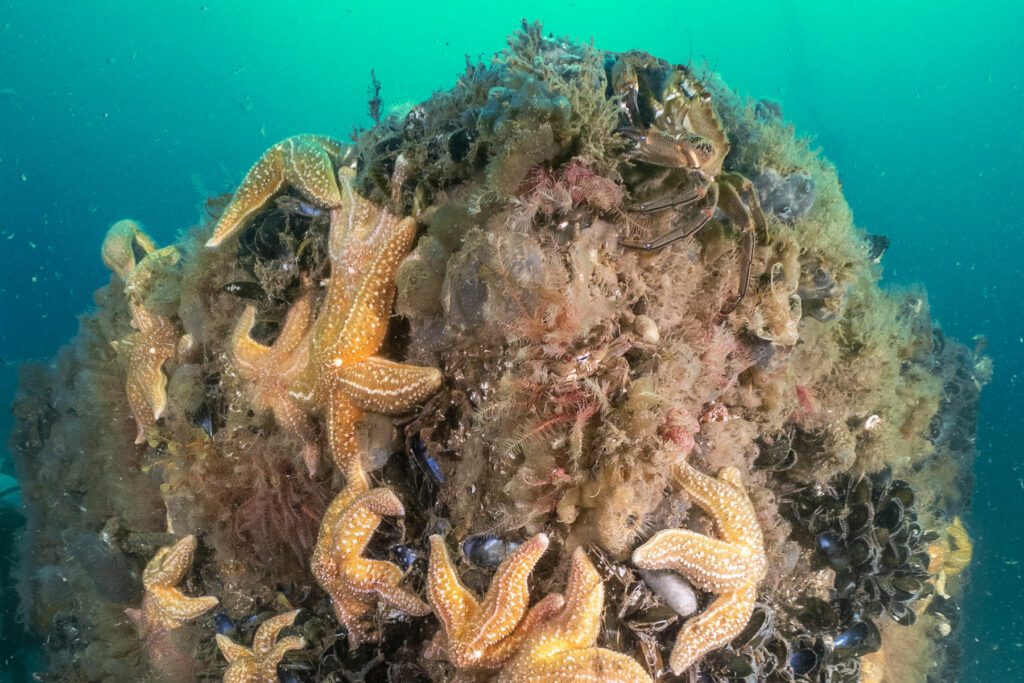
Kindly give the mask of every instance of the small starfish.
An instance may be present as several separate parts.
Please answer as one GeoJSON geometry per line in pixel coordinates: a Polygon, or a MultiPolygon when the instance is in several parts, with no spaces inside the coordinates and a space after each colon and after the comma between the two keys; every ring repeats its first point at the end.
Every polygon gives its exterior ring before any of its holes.
{"type": "Polygon", "coordinates": [[[149,636],[173,630],[211,610],[219,603],[216,597],[208,596],[196,598],[185,596],[177,587],[189,570],[193,561],[197,543],[194,535],[187,535],[173,545],[160,548],[147,565],[143,574],[144,595],[141,609],[128,608],[126,613],[145,635],[149,636]]]}
{"type": "Polygon", "coordinates": [[[329,137],[316,135],[296,135],[279,142],[266,151],[248,172],[218,222],[206,247],[216,247],[243,228],[248,220],[288,184],[316,205],[332,209],[340,204],[340,194],[335,178],[335,164],[344,164],[348,146],[329,137]]]}
{"type": "Polygon", "coordinates": [[[358,195],[351,187],[351,173],[341,173],[341,199],[339,208],[333,211],[329,244],[332,272],[325,298],[310,335],[309,363],[290,388],[292,396],[310,405],[325,404],[330,452],[337,466],[353,479],[358,478],[360,453],[355,430],[364,410],[392,414],[406,412],[440,387],[441,375],[437,369],[397,363],[374,355],[384,342],[394,297],[394,274],[400,262],[410,248],[416,232],[415,220],[410,217],[400,219],[358,195]]]}
{"type": "Polygon", "coordinates": [[[378,597],[392,607],[412,616],[423,616],[431,612],[428,605],[399,585],[403,577],[401,570],[390,562],[368,559],[361,556],[371,536],[385,516],[404,516],[404,509],[394,492],[386,488],[361,490],[361,485],[350,485],[338,495],[325,512],[311,562],[312,574],[330,596],[338,619],[348,630],[350,647],[354,649],[373,637],[365,620],[378,597]]]}
{"type": "Polygon", "coordinates": [[[254,407],[259,410],[271,410],[282,427],[299,438],[302,444],[303,459],[311,476],[315,474],[319,459],[319,449],[314,424],[296,400],[288,391],[288,386],[303,369],[308,361],[308,344],[304,343],[312,320],[312,297],[308,293],[294,303],[287,314],[280,333],[273,345],[268,348],[252,340],[250,333],[255,320],[255,307],[248,306],[239,321],[232,336],[231,346],[235,367],[249,383],[249,395],[254,407]]]}
{"type": "Polygon", "coordinates": [[[670,661],[672,671],[679,676],[703,655],[726,644],[742,631],[753,612],[758,584],[765,575],[767,563],[762,532],[753,506],[743,486],[739,470],[730,467],[722,469],[716,478],[704,475],[684,461],[675,474],[677,482],[701,508],[713,517],[721,540],[684,529],[662,530],[633,552],[633,564],[642,569],[677,571],[695,585],[718,596],[703,613],[687,621],[679,632],[670,661]]]}
{"type": "Polygon", "coordinates": [[[551,595],[540,601],[526,614],[529,598],[528,576],[549,545],[546,534],[538,534],[525,542],[498,567],[485,597],[480,602],[460,580],[450,559],[443,539],[438,534],[430,537],[431,549],[428,573],[428,598],[441,623],[447,643],[446,648],[449,661],[458,668],[494,669],[499,667],[514,654],[524,637],[563,606],[562,596],[551,595]]]}
{"type": "Polygon", "coordinates": [[[117,275],[123,281],[127,281],[138,262],[148,254],[156,250],[156,246],[152,239],[147,235],[137,221],[130,219],[124,219],[114,223],[107,232],[101,248],[101,252],[104,264],[117,275]]]}
{"type": "Polygon", "coordinates": [[[292,625],[299,610],[289,612],[272,617],[259,626],[256,632],[251,649],[236,643],[222,634],[216,634],[216,643],[229,663],[223,678],[223,683],[274,683],[278,681],[277,666],[286,652],[305,647],[305,641],[301,637],[291,636],[278,640],[278,635],[282,629],[292,625]]]}
{"type": "Polygon", "coordinates": [[[125,291],[135,330],[124,339],[112,342],[113,347],[127,355],[126,380],[127,399],[138,428],[135,444],[146,442],[147,433],[164,412],[167,401],[166,391],[167,379],[162,370],[164,362],[175,356],[180,335],[177,325],[167,317],[148,311],[143,301],[158,271],[173,266],[181,257],[175,246],[169,246],[149,253],[133,270],[126,281],[125,291]]]}
{"type": "Polygon", "coordinates": [[[641,665],[627,655],[595,646],[600,630],[604,607],[604,586],[600,576],[582,548],[577,548],[573,554],[563,610],[534,627],[524,639],[518,652],[502,670],[498,678],[499,683],[529,683],[535,681],[549,681],[563,683],[584,683],[598,681],[609,683],[638,683],[651,680],[641,665]]]}

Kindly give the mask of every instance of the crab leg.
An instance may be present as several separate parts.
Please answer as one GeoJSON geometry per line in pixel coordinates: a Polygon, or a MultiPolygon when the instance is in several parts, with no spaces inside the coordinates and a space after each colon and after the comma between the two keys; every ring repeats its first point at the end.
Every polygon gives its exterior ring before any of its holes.
{"type": "Polygon", "coordinates": [[[703,228],[714,215],[718,201],[718,187],[713,183],[707,186],[708,190],[705,197],[707,205],[697,213],[697,221],[692,225],[673,229],[661,236],[650,241],[628,240],[620,240],[620,244],[625,247],[643,250],[648,252],[658,250],[690,237],[703,228]]]}

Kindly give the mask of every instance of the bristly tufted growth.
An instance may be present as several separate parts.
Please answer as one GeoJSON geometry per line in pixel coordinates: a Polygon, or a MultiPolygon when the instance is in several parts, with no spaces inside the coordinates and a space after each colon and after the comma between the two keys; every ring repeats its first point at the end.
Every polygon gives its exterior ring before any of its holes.
{"type": "Polygon", "coordinates": [[[518,652],[502,670],[498,679],[499,683],[527,683],[535,681],[546,681],[562,683],[584,683],[600,681],[607,683],[640,683],[651,680],[644,669],[636,661],[624,654],[596,646],[604,610],[604,587],[602,579],[581,547],[573,553],[563,610],[536,625],[524,638],[518,652]]]}
{"type": "Polygon", "coordinates": [[[342,143],[325,136],[303,134],[290,137],[276,144],[266,151],[248,172],[218,222],[206,246],[216,247],[242,229],[250,219],[287,185],[295,189],[311,202],[323,208],[333,208],[340,204],[340,194],[335,178],[335,165],[344,164],[348,148],[342,143]]]}
{"type": "Polygon", "coordinates": [[[386,488],[363,490],[361,486],[349,485],[329,506],[322,521],[318,539],[311,562],[312,573],[318,582],[331,597],[338,620],[347,628],[350,647],[354,648],[374,637],[366,618],[373,610],[378,598],[397,610],[413,616],[423,616],[429,613],[430,607],[400,584],[403,577],[401,570],[390,562],[368,559],[361,556],[370,538],[385,516],[403,516],[404,508],[394,493],[386,488]]]}
{"type": "Polygon", "coordinates": [[[288,311],[280,333],[273,345],[268,348],[252,340],[250,332],[255,321],[255,307],[248,306],[236,326],[231,339],[231,347],[234,364],[240,375],[247,380],[249,397],[256,410],[271,410],[279,424],[301,441],[303,458],[311,477],[315,474],[319,460],[319,448],[315,426],[303,408],[288,391],[289,385],[308,364],[308,347],[306,336],[312,322],[312,295],[307,293],[296,301],[288,311]]]}
{"type": "Polygon", "coordinates": [[[684,529],[662,530],[634,552],[632,561],[640,569],[675,570],[699,588],[719,595],[704,612],[686,622],[678,634],[670,661],[673,672],[680,675],[703,655],[726,644],[744,629],[753,611],[759,582],[764,578],[767,565],[763,537],[754,508],[743,486],[739,471],[734,468],[723,468],[717,478],[706,476],[684,461],[676,472],[676,482],[703,509],[713,518],[721,540],[684,529]]]}
{"type": "Polygon", "coordinates": [[[544,621],[562,607],[562,596],[549,596],[539,602],[526,614],[530,596],[528,578],[534,567],[547,548],[549,542],[546,534],[537,534],[523,544],[498,567],[485,597],[480,602],[461,581],[451,561],[443,539],[438,534],[430,537],[431,549],[428,576],[428,598],[443,627],[447,657],[458,668],[494,669],[500,666],[514,654],[522,640],[538,624],[544,621]]]}
{"type": "Polygon", "coordinates": [[[302,637],[290,636],[277,640],[281,630],[293,624],[299,610],[295,610],[272,617],[258,627],[251,649],[236,643],[222,634],[216,635],[216,642],[229,664],[223,676],[224,683],[274,683],[278,681],[277,667],[286,652],[306,646],[302,637]]]}
{"type": "Polygon", "coordinates": [[[144,634],[151,635],[155,633],[173,630],[211,610],[218,604],[217,598],[210,596],[194,598],[185,596],[177,587],[190,569],[197,545],[196,537],[188,534],[173,545],[160,548],[147,565],[143,574],[144,597],[141,609],[129,609],[125,611],[144,634]]]}

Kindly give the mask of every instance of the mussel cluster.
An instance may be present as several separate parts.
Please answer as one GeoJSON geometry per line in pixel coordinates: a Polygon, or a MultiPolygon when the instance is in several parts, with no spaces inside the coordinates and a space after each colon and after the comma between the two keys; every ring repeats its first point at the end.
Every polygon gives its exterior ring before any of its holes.
{"type": "Polygon", "coordinates": [[[753,683],[757,681],[769,683],[855,683],[860,680],[859,657],[878,650],[880,646],[880,632],[871,620],[856,618],[841,625],[841,618],[832,605],[822,600],[807,600],[793,620],[795,628],[786,632],[777,629],[774,611],[767,604],[758,604],[748,626],[732,643],[710,655],[703,664],[699,680],[705,683],[753,683]]]}
{"type": "Polygon", "coordinates": [[[888,615],[898,623],[909,625],[915,621],[913,603],[933,591],[929,583],[927,543],[934,539],[925,534],[917,521],[914,492],[907,482],[892,478],[890,470],[886,469],[872,475],[858,478],[847,474],[838,475],[826,488],[806,490],[791,500],[790,512],[794,521],[813,538],[820,560],[835,570],[834,604],[843,621],[888,615]]]}

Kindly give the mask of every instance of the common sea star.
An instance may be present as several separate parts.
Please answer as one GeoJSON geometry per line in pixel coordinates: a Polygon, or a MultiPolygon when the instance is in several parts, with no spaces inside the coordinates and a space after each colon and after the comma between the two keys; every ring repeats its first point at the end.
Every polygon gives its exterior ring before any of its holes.
{"type": "Polygon", "coordinates": [[[248,172],[218,222],[207,244],[208,247],[216,247],[243,228],[248,220],[288,184],[316,205],[332,209],[340,204],[340,194],[335,178],[335,165],[344,163],[347,147],[342,143],[326,136],[314,135],[296,135],[279,142],[266,151],[248,172]]]}
{"type": "Polygon", "coordinates": [[[624,654],[595,646],[600,631],[604,608],[604,586],[600,576],[581,547],[573,553],[564,606],[558,613],[539,623],[527,634],[517,653],[502,670],[498,678],[499,683],[529,683],[535,681],[545,681],[555,683],[585,683],[599,681],[606,683],[640,683],[652,680],[636,661],[624,654]]]}
{"type": "Polygon", "coordinates": [[[268,347],[255,342],[250,335],[256,312],[253,306],[247,307],[236,327],[231,340],[231,346],[235,367],[248,382],[249,395],[254,407],[261,410],[270,409],[280,424],[287,430],[299,438],[302,444],[303,459],[311,476],[316,472],[319,459],[319,450],[315,426],[301,405],[288,392],[289,385],[308,363],[308,344],[304,343],[312,320],[312,296],[307,294],[296,301],[288,312],[279,335],[272,346],[268,347]]]}
{"type": "Polygon", "coordinates": [[[147,565],[143,574],[144,595],[141,610],[132,608],[125,611],[138,626],[142,632],[149,635],[173,630],[211,610],[218,604],[218,598],[210,596],[193,598],[184,595],[177,587],[191,566],[197,545],[195,535],[187,535],[173,545],[160,548],[147,565]]]}
{"type": "Polygon", "coordinates": [[[145,442],[148,431],[163,414],[167,400],[166,391],[167,379],[162,370],[164,362],[175,356],[180,335],[178,327],[171,319],[148,310],[143,302],[158,271],[171,267],[179,260],[180,254],[174,246],[150,252],[131,272],[126,282],[125,291],[135,330],[124,339],[113,342],[114,349],[126,352],[126,395],[138,428],[135,444],[145,442]]]}
{"type": "Polygon", "coordinates": [[[350,647],[355,648],[372,637],[371,630],[365,620],[378,596],[391,606],[409,615],[423,616],[429,613],[430,607],[401,585],[402,571],[393,563],[365,558],[361,556],[371,536],[385,516],[404,516],[404,509],[394,492],[384,487],[361,491],[359,486],[349,485],[329,506],[324,516],[311,562],[311,569],[318,583],[330,594],[337,618],[347,628],[350,647]]]}
{"type": "Polygon", "coordinates": [[[236,643],[222,634],[217,634],[216,643],[229,663],[223,678],[223,683],[276,683],[278,679],[277,667],[286,652],[304,647],[306,642],[299,636],[290,636],[277,640],[281,630],[293,624],[299,610],[294,610],[270,618],[258,627],[251,649],[236,643]]]}
{"type": "Polygon", "coordinates": [[[111,270],[123,281],[127,281],[138,262],[148,254],[156,250],[156,246],[152,239],[144,231],[139,223],[132,219],[125,219],[115,222],[109,229],[102,244],[101,252],[104,263],[111,270]]]}
{"type": "Polygon", "coordinates": [[[446,641],[446,653],[449,661],[458,668],[494,669],[500,666],[514,654],[525,636],[563,606],[563,599],[555,594],[538,602],[526,615],[530,595],[527,580],[535,565],[547,548],[549,542],[546,535],[538,534],[521,545],[498,568],[483,600],[479,601],[460,580],[450,559],[443,539],[438,535],[431,536],[430,562],[428,572],[428,597],[442,625],[446,641]]]}
{"type": "Polygon", "coordinates": [[[716,478],[706,476],[684,461],[677,469],[676,481],[696,503],[712,517],[721,536],[720,540],[685,529],[670,529],[661,531],[633,552],[633,562],[638,568],[676,571],[700,588],[719,595],[703,613],[687,621],[679,632],[670,660],[672,671],[679,676],[703,655],[726,644],[744,629],[753,611],[758,584],[765,575],[767,563],[762,532],[753,506],[743,486],[739,471],[730,467],[722,469],[716,478]]]}

